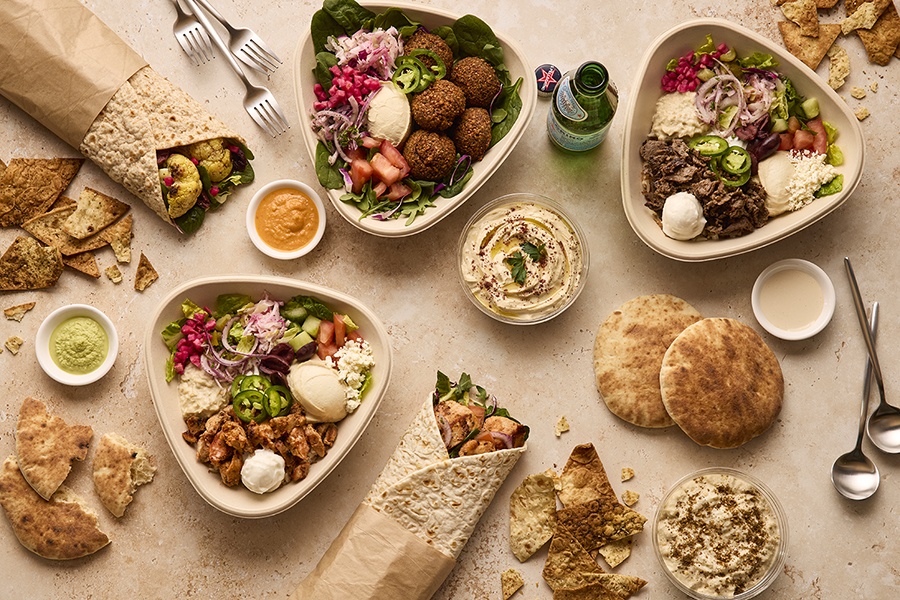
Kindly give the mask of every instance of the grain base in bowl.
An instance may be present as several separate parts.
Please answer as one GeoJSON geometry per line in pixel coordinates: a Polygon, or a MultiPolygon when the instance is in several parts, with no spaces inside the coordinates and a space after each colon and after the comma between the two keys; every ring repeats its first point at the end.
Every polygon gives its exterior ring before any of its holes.
{"type": "Polygon", "coordinates": [[[491,201],[474,214],[464,229],[459,242],[458,258],[461,281],[467,296],[481,311],[502,322],[516,324],[532,324],[544,322],[560,314],[574,302],[584,287],[589,263],[588,249],[581,228],[552,200],[535,194],[515,193],[491,201]]]}
{"type": "Polygon", "coordinates": [[[756,478],[736,470],[724,468],[709,468],[687,475],[671,488],[659,505],[653,525],[654,548],[665,574],[680,591],[697,600],[732,598],[744,600],[755,597],[770,586],[783,567],[788,539],[788,529],[784,510],[772,492],[756,478]]]}

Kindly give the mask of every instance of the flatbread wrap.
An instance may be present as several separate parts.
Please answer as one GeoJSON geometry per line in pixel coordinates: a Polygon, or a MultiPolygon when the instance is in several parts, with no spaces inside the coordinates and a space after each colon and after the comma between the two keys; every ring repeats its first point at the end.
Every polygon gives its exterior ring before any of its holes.
{"type": "Polygon", "coordinates": [[[423,404],[364,500],[316,567],[291,596],[292,600],[334,600],[352,597],[356,600],[392,600],[400,597],[410,600],[426,600],[432,596],[452,569],[456,560],[494,496],[526,448],[528,427],[517,422],[482,387],[473,385],[468,375],[463,374],[458,382],[452,382],[439,371],[436,389],[423,404]]]}
{"type": "Polygon", "coordinates": [[[252,154],[247,148],[243,137],[208,112],[187,93],[158,73],[78,0],[6,0],[0,4],[0,93],[78,150],[165,220],[188,234],[198,229],[206,212],[220,206],[236,186],[253,181],[252,154]]]}

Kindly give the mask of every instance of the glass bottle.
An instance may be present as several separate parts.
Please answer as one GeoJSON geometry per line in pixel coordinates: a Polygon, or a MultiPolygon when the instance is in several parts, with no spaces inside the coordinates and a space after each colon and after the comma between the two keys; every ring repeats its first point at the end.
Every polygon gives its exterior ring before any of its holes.
{"type": "Polygon", "coordinates": [[[553,94],[551,108],[548,112],[547,128],[550,138],[558,147],[571,151],[586,151],[599,145],[605,138],[617,108],[618,97],[615,85],[610,82],[607,70],[600,62],[590,61],[581,65],[573,75],[571,71],[563,77],[553,94]]]}

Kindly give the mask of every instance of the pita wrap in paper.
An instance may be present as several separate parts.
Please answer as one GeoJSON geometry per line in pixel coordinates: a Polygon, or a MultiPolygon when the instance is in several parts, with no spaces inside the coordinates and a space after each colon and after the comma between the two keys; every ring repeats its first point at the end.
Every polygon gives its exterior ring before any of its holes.
{"type": "Polygon", "coordinates": [[[0,4],[0,93],[94,162],[115,181],[121,184],[166,221],[171,223],[161,192],[155,152],[221,137],[245,143],[243,138],[210,114],[192,97],[157,73],[133,50],[78,0],[3,0],[0,4]]]}
{"type": "Polygon", "coordinates": [[[361,505],[313,572],[304,580],[291,598],[295,600],[342,600],[347,598],[377,600],[428,600],[452,569],[456,559],[477,525],[483,513],[523,452],[524,447],[450,459],[445,447],[429,395],[361,505]]]}

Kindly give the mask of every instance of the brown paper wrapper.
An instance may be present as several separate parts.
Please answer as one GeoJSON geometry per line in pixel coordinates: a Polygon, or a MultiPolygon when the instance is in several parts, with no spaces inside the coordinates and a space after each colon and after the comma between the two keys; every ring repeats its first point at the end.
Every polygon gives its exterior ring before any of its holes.
{"type": "Polygon", "coordinates": [[[147,63],[78,0],[1,0],[0,5],[0,93],[72,146],[78,148],[92,123],[116,91],[136,72],[147,63]]]}
{"type": "Polygon", "coordinates": [[[428,600],[436,591],[455,565],[455,560],[432,547],[389,518],[362,503],[358,508],[313,571],[291,595],[289,600],[399,600],[428,600]]]}
{"type": "Polygon", "coordinates": [[[315,569],[295,592],[294,599],[335,598],[359,600],[396,599],[427,600],[443,582],[494,496],[526,447],[450,459],[446,451],[429,396],[423,404],[383,470],[349,523],[339,535],[315,569]]]}

